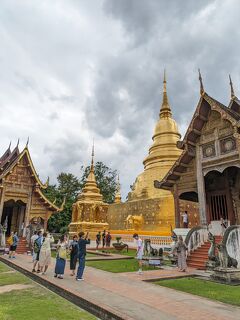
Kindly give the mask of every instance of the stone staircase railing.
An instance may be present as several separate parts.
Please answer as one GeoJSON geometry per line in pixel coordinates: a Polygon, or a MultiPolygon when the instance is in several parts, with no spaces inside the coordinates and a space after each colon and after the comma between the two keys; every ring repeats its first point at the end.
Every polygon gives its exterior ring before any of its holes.
{"type": "Polygon", "coordinates": [[[198,226],[193,228],[188,232],[188,233],[186,237],[185,242],[188,248],[188,255],[189,255],[194,251],[205,243],[208,239],[208,231],[207,227],[198,226]]]}
{"type": "Polygon", "coordinates": [[[228,227],[225,232],[223,237],[222,244],[226,246],[227,254],[232,258],[238,261],[238,269],[240,269],[240,225],[233,225],[229,227],[228,227]]]}

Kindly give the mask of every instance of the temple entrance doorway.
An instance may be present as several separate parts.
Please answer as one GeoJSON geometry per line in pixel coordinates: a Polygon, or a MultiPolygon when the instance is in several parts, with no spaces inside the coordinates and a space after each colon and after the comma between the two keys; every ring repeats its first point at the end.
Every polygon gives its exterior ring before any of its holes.
{"type": "Polygon", "coordinates": [[[239,174],[240,169],[236,167],[229,167],[221,173],[217,171],[210,171],[205,177],[206,206],[207,214],[207,221],[209,225],[210,223],[220,229],[221,227],[221,219],[228,221],[228,224],[231,225],[236,223],[232,194],[232,190],[236,184],[236,180],[239,174]]]}
{"type": "Polygon", "coordinates": [[[5,201],[2,214],[1,223],[2,225],[6,224],[7,229],[6,234],[6,236],[9,236],[13,231],[17,231],[18,235],[22,236],[24,225],[25,216],[26,208],[26,204],[24,203],[20,200],[16,201],[12,200],[10,200],[6,202],[5,201]]]}

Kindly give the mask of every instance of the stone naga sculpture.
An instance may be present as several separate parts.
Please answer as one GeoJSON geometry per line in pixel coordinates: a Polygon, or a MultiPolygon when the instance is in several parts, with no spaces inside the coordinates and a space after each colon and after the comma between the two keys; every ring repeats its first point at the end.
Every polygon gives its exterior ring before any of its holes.
{"type": "Polygon", "coordinates": [[[156,249],[151,246],[151,240],[149,239],[145,239],[144,242],[144,256],[149,256],[147,257],[154,256],[158,256],[158,250],[156,249]]]}
{"type": "Polygon", "coordinates": [[[218,249],[219,266],[223,268],[229,268],[234,267],[232,268],[237,268],[238,264],[237,260],[233,258],[230,257],[227,252],[226,245],[223,243],[221,243],[216,245],[218,249]]]}

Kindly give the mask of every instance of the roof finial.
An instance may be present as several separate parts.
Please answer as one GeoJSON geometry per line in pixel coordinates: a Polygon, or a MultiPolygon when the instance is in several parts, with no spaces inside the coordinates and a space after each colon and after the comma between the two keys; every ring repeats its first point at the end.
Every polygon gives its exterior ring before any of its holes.
{"type": "Polygon", "coordinates": [[[28,146],[29,142],[29,138],[28,136],[26,144],[26,149],[28,146]]]}
{"type": "Polygon", "coordinates": [[[91,170],[95,169],[94,168],[94,138],[93,140],[92,151],[92,153],[91,157],[92,155],[91,164],[91,170]]]}
{"type": "Polygon", "coordinates": [[[164,68],[164,72],[163,87],[163,98],[162,105],[160,111],[160,118],[167,118],[171,117],[172,113],[171,114],[171,109],[168,101],[167,90],[166,72],[166,71],[164,68]]]}
{"type": "Polygon", "coordinates": [[[11,143],[13,142],[10,141],[8,149],[10,150],[11,146],[11,143]]]}
{"type": "Polygon", "coordinates": [[[229,76],[230,83],[231,93],[231,98],[232,100],[235,96],[233,85],[230,73],[229,76]]]}
{"type": "Polygon", "coordinates": [[[18,137],[17,146],[16,147],[20,146],[19,145],[20,139],[18,137]]]}
{"type": "Polygon", "coordinates": [[[202,78],[201,73],[199,68],[198,70],[199,75],[200,87],[200,95],[203,95],[205,91],[204,90],[202,78]]]}

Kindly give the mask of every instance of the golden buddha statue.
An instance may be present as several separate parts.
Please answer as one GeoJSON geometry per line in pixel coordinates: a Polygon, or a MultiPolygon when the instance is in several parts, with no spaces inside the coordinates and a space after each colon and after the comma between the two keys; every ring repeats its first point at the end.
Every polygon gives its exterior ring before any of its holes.
{"type": "Polygon", "coordinates": [[[161,180],[179,157],[182,151],[177,148],[177,142],[181,137],[178,131],[177,125],[175,121],[172,117],[172,112],[168,100],[166,82],[166,75],[164,71],[163,90],[163,98],[159,116],[152,139],[153,143],[149,149],[149,155],[143,160],[144,170],[136,179],[131,191],[128,195],[128,200],[124,203],[115,203],[109,206],[108,213],[108,220],[112,232],[121,232],[125,233],[126,227],[126,219],[131,221],[129,217],[134,217],[135,221],[142,221],[135,225],[141,227],[143,234],[160,234],[158,235],[170,234],[171,228],[175,226],[174,209],[174,202],[172,194],[168,191],[154,188],[154,180],[161,180]]]}
{"type": "Polygon", "coordinates": [[[78,195],[77,200],[73,205],[72,212],[72,220],[69,226],[69,231],[70,237],[77,233],[81,231],[85,232],[89,232],[91,238],[95,238],[97,232],[109,229],[109,224],[106,222],[107,218],[108,204],[103,202],[103,197],[97,185],[95,176],[94,171],[94,145],[92,151],[92,157],[90,171],[88,176],[84,187],[81,193],[78,195]]]}

